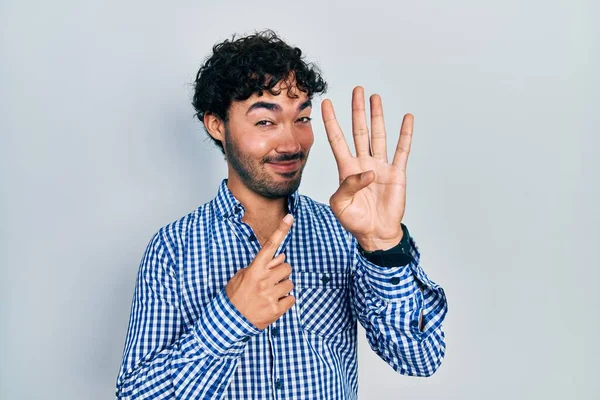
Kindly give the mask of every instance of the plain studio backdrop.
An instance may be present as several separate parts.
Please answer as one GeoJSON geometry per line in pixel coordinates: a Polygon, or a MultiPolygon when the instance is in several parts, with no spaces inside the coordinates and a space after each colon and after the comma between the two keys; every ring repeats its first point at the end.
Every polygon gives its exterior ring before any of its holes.
{"type": "MultiPolygon", "coordinates": [[[[391,156],[404,112],[415,114],[415,133],[409,162],[407,207],[404,221],[420,246],[423,268],[448,292],[449,310],[446,321],[447,355],[440,369],[430,379],[399,376],[368,347],[362,327],[359,331],[359,393],[361,399],[600,399],[598,330],[599,228],[599,61],[598,3],[591,1],[363,1],[246,2],[0,1],[0,166],[1,170],[0,315],[0,399],[112,399],[124,343],[137,269],[148,241],[156,230],[210,200],[227,171],[224,160],[193,116],[191,83],[213,44],[239,34],[271,27],[321,67],[347,139],[351,141],[351,90],[356,84],[382,96],[391,156]]],[[[337,171],[320,116],[320,97],[313,110],[315,141],[299,190],[325,204],[337,187],[337,171]]]]}

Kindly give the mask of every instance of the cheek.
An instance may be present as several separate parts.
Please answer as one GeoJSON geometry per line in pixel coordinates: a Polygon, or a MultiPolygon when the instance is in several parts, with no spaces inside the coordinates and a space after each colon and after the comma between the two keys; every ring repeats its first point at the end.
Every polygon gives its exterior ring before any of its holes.
{"type": "Polygon", "coordinates": [[[297,136],[297,139],[304,151],[308,151],[312,146],[314,142],[314,136],[312,128],[307,128],[307,129],[300,131],[297,136]]]}
{"type": "Polygon", "coordinates": [[[262,156],[270,152],[271,149],[271,145],[270,140],[266,138],[262,138],[258,137],[253,140],[250,147],[254,153],[260,156],[262,156]]]}
{"type": "Polygon", "coordinates": [[[241,143],[240,143],[244,151],[244,153],[251,154],[253,158],[262,158],[266,154],[270,152],[272,144],[270,139],[261,135],[255,134],[247,134],[243,139],[241,143]]]}

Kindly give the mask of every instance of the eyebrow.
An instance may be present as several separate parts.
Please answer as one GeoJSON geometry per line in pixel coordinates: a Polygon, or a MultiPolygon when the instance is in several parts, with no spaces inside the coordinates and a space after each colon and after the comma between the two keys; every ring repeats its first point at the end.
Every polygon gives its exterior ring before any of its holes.
{"type": "MultiPolygon", "coordinates": [[[[264,108],[270,111],[279,112],[283,112],[282,108],[279,104],[262,101],[258,101],[250,106],[246,112],[246,116],[252,111],[258,109],[264,108]]],[[[308,100],[299,105],[297,111],[301,111],[307,108],[312,106],[312,102],[309,98],[308,100]]]]}

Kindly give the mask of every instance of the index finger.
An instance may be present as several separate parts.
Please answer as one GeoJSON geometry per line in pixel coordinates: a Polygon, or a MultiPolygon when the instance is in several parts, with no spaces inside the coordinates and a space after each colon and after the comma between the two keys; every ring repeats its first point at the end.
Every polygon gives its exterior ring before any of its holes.
{"type": "Polygon", "coordinates": [[[340,162],[344,160],[353,157],[351,153],[343,133],[336,118],[333,106],[331,100],[325,99],[321,105],[322,117],[329,142],[335,157],[336,161],[339,167],[340,162]]]}
{"type": "Polygon", "coordinates": [[[266,265],[272,260],[275,253],[283,241],[292,226],[293,221],[293,217],[291,214],[287,214],[280,223],[275,231],[264,244],[256,256],[254,260],[257,264],[266,268],[266,265]]]}

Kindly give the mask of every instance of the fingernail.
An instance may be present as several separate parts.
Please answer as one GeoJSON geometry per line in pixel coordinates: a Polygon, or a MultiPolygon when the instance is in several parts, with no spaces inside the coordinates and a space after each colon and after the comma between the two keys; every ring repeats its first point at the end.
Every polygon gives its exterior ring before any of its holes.
{"type": "Polygon", "coordinates": [[[288,214],[284,217],[284,221],[287,223],[291,223],[293,220],[293,216],[290,214],[288,214]]]}

